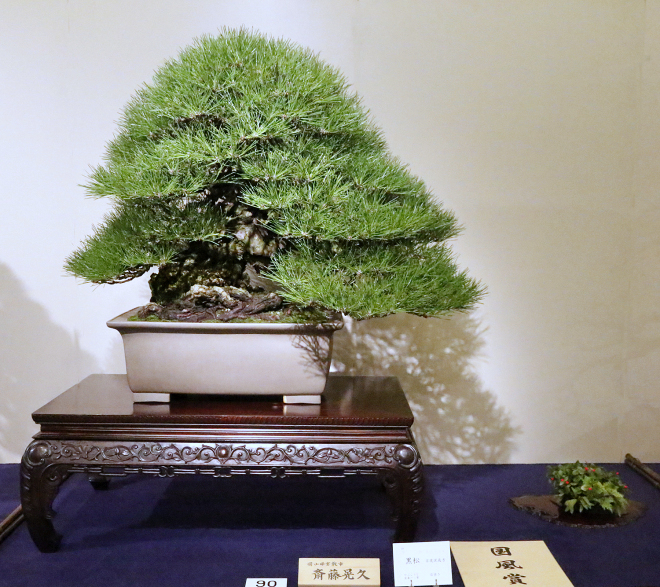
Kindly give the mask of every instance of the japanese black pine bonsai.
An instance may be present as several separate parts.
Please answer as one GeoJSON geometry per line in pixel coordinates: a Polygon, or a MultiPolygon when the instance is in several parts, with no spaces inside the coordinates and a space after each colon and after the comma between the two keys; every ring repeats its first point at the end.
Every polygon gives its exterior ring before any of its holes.
{"type": "Polygon", "coordinates": [[[454,214],[437,207],[424,183],[388,152],[383,137],[340,73],[309,51],[284,40],[276,40],[245,30],[227,31],[216,37],[202,37],[157,71],[152,83],[139,89],[122,113],[116,137],[108,144],[104,165],[94,168],[87,186],[90,196],[112,198],[115,209],[65,264],[68,272],[92,283],[117,283],[130,280],[157,266],[149,281],[153,302],[142,309],[141,318],[224,321],[259,314],[271,319],[295,319],[296,315],[321,319],[326,311],[339,311],[360,320],[404,311],[428,317],[471,308],[483,294],[481,285],[456,267],[446,241],[459,232],[454,214]]]}

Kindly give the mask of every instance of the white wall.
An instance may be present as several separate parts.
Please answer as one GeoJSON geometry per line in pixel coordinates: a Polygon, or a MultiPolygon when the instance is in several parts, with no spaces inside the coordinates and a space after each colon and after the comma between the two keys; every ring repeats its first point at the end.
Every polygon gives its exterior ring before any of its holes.
{"type": "Polygon", "coordinates": [[[354,324],[337,341],[337,367],[356,373],[388,372],[399,375],[416,411],[418,438],[427,462],[550,462],[572,460],[620,461],[627,451],[644,460],[660,461],[660,286],[660,217],[657,188],[660,184],[660,0],[503,0],[317,0],[259,1],[109,0],[104,2],[4,0],[0,6],[0,192],[3,204],[0,225],[0,461],[16,462],[35,429],[29,413],[90,372],[121,372],[124,367],[118,335],[105,327],[105,320],[148,299],[145,280],[119,286],[90,287],[62,274],[62,261],[107,209],[105,202],[84,199],[83,183],[88,165],[99,162],[118,113],[133,92],[167,58],[198,35],[241,24],[309,46],[343,70],[383,128],[393,152],[408,162],[464,224],[466,232],[454,242],[461,263],[488,285],[490,294],[476,314],[445,320],[425,320],[405,316],[354,324]]]}

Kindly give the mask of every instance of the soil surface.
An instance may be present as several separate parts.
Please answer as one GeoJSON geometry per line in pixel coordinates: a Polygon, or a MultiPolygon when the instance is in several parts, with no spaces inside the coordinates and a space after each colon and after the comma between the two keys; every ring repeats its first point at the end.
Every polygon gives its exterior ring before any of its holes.
{"type": "Polygon", "coordinates": [[[636,520],[645,512],[646,506],[640,502],[630,500],[626,512],[620,516],[608,513],[581,513],[569,514],[561,509],[554,495],[528,495],[514,498],[509,501],[515,508],[537,516],[544,520],[557,524],[574,527],[588,527],[599,528],[623,526],[636,520]]]}
{"type": "Polygon", "coordinates": [[[273,321],[281,319],[281,315],[273,312],[282,309],[282,299],[275,293],[248,295],[243,299],[229,298],[232,303],[212,301],[203,304],[195,303],[196,300],[184,300],[161,305],[152,303],[145,305],[138,311],[137,315],[141,320],[154,319],[166,321],[199,322],[211,321],[226,322],[233,320],[244,320],[250,318],[256,318],[267,321],[273,321]]]}
{"type": "Polygon", "coordinates": [[[337,313],[325,311],[315,308],[296,308],[285,305],[282,298],[276,292],[250,292],[242,288],[227,286],[204,286],[196,285],[191,288],[186,296],[181,299],[162,304],[150,303],[139,308],[134,319],[148,321],[207,322],[272,322],[317,324],[337,321],[337,313]]]}

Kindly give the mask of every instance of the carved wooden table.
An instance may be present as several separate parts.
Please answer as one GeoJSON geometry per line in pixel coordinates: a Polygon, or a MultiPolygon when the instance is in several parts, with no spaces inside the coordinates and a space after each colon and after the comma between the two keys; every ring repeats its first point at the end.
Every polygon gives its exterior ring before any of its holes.
{"type": "Polygon", "coordinates": [[[72,473],[86,473],[96,488],[106,485],[111,477],[138,473],[166,477],[185,474],[204,474],[219,477],[254,474],[282,477],[300,475],[337,476],[372,474],[380,477],[391,499],[396,526],[395,541],[410,541],[414,537],[422,487],[422,465],[410,428],[414,420],[409,405],[395,377],[330,376],[320,406],[285,405],[278,396],[259,398],[204,396],[171,396],[170,403],[134,403],[134,395],[127,386],[125,375],[91,375],[31,415],[42,428],[25,452],[21,465],[21,501],[31,537],[41,552],[53,552],[58,549],[61,538],[54,529],[52,504],[61,483],[72,473]]]}

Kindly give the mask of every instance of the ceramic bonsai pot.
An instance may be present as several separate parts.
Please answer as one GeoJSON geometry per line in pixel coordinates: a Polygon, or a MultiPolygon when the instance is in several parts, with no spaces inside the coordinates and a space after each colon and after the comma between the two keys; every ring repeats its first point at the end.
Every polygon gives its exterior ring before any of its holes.
{"type": "Polygon", "coordinates": [[[171,393],[249,395],[283,395],[285,403],[320,403],[330,364],[333,333],[344,326],[341,319],[321,324],[273,323],[195,323],[142,321],[128,320],[138,309],[134,309],[107,322],[108,326],[119,331],[123,339],[129,388],[136,393],[171,393]]]}

